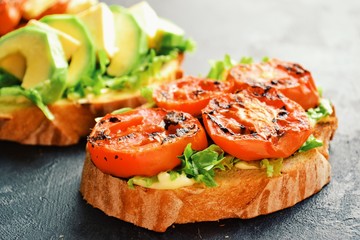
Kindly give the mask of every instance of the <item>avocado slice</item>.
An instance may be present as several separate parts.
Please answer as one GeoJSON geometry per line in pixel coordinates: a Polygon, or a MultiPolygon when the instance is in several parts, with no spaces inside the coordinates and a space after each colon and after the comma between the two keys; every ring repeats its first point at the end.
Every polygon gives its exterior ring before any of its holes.
{"type": "Polygon", "coordinates": [[[9,73],[14,76],[18,79],[23,79],[26,69],[26,60],[24,56],[19,52],[14,53],[10,54],[2,59],[0,59],[0,69],[2,69],[6,70],[7,73],[9,73]]]}
{"type": "Polygon", "coordinates": [[[96,62],[96,56],[95,47],[93,42],[87,29],[80,19],[74,15],[64,14],[59,14],[57,15],[51,15],[43,17],[40,21],[45,23],[52,27],[69,35],[76,39],[80,42],[79,48],[73,53],[69,67],[68,73],[67,86],[70,87],[75,85],[84,77],[91,76],[95,70],[96,62]]]}
{"type": "Polygon", "coordinates": [[[75,1],[69,1],[68,4],[66,12],[70,14],[75,14],[83,11],[98,3],[98,0],[77,0],[75,1]]]}
{"type": "Polygon", "coordinates": [[[56,4],[57,0],[48,0],[44,1],[34,0],[25,0],[27,1],[23,1],[22,8],[22,13],[24,18],[29,20],[30,19],[38,18],[42,13],[51,7],[55,4],[56,4]]]}
{"type": "Polygon", "coordinates": [[[108,6],[104,3],[100,3],[95,5],[84,11],[76,15],[83,21],[84,25],[88,28],[90,35],[94,42],[97,52],[102,51],[106,51],[107,57],[111,58],[114,54],[116,50],[115,45],[115,28],[113,16],[108,6]]]}
{"type": "Polygon", "coordinates": [[[156,44],[155,43],[155,39],[159,24],[159,18],[156,12],[155,11],[147,2],[143,1],[138,3],[134,5],[129,8],[130,13],[134,16],[136,20],[143,30],[147,35],[149,48],[155,48],[156,44]]]}
{"type": "Polygon", "coordinates": [[[130,12],[126,9],[119,6],[111,6],[110,8],[114,16],[115,26],[116,26],[115,33],[115,42],[117,50],[111,60],[107,70],[108,75],[113,76],[121,76],[126,74],[130,72],[139,62],[143,55],[145,55],[148,49],[146,35],[130,12]]]}
{"type": "Polygon", "coordinates": [[[185,31],[167,19],[161,18],[157,15],[154,9],[146,2],[141,2],[130,7],[129,10],[134,16],[137,21],[141,27],[146,33],[148,38],[148,44],[150,48],[154,48],[158,51],[164,51],[164,54],[167,54],[167,50],[171,50],[175,48],[179,49],[181,51],[185,50],[188,46],[186,45],[189,44],[184,37],[185,31]]]}
{"type": "Polygon", "coordinates": [[[180,50],[181,51],[185,51],[188,46],[186,45],[190,43],[188,43],[184,36],[185,34],[184,30],[179,27],[170,21],[166,19],[162,18],[159,18],[159,22],[158,20],[159,25],[155,38],[156,46],[155,48],[159,51],[165,51],[171,49],[169,50],[176,48],[180,50]]]}
{"type": "Polygon", "coordinates": [[[80,45],[80,42],[76,39],[69,35],[64,32],[58,30],[44,23],[38,21],[34,19],[33,19],[28,22],[28,25],[38,27],[46,31],[52,31],[57,34],[62,45],[65,55],[65,56],[68,61],[80,45]]]}
{"type": "Polygon", "coordinates": [[[39,92],[45,104],[53,103],[61,97],[65,89],[67,72],[68,65],[60,42],[58,36],[52,32],[48,32],[36,27],[31,26],[27,26],[11,32],[0,39],[0,61],[11,54],[19,53],[26,59],[26,69],[21,85],[25,89],[34,89],[39,92]]]}

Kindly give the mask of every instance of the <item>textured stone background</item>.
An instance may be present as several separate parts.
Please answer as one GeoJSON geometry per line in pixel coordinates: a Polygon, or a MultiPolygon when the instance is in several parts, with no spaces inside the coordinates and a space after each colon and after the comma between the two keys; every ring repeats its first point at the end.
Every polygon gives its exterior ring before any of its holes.
{"type": "MultiPolygon", "coordinates": [[[[160,16],[169,18],[185,29],[188,35],[198,42],[198,51],[187,57],[184,65],[185,73],[199,75],[208,73],[208,59],[220,59],[227,53],[237,60],[242,56],[251,56],[258,61],[264,56],[274,57],[300,63],[311,71],[318,85],[322,87],[326,97],[331,98],[337,108],[340,124],[334,140],[331,145],[332,181],[321,192],[291,208],[269,215],[249,220],[223,220],[218,222],[180,225],[171,228],[164,234],[154,233],[110,217],[86,204],[78,191],[84,155],[84,141],[77,145],[63,148],[22,146],[7,142],[0,142],[0,239],[187,239],[360,239],[360,163],[359,159],[360,139],[360,1],[323,0],[319,1],[305,0],[290,1],[280,0],[269,1],[263,0],[244,1],[186,0],[159,0],[150,2],[160,16]]],[[[130,6],[134,1],[113,1],[106,1],[130,6]]]]}

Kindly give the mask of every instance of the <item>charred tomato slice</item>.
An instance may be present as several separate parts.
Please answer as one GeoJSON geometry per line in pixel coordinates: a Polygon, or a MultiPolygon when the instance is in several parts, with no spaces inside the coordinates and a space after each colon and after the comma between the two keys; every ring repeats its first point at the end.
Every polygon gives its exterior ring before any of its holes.
{"type": "Polygon", "coordinates": [[[154,90],[153,97],[157,105],[158,106],[166,109],[170,109],[187,112],[194,116],[198,116],[201,115],[201,111],[208,103],[210,99],[220,94],[232,92],[234,88],[234,84],[233,81],[227,81],[223,82],[207,79],[188,76],[181,79],[162,85],[158,88],[154,90]]]}
{"type": "Polygon", "coordinates": [[[250,64],[241,64],[234,67],[229,71],[228,79],[235,81],[235,87],[240,90],[245,88],[248,86],[259,86],[264,88],[273,87],[277,89],[287,97],[301,105],[306,110],[315,107],[319,104],[319,95],[313,79],[311,73],[300,65],[296,63],[286,62],[275,59],[272,59],[266,62],[250,64]]]}
{"type": "Polygon", "coordinates": [[[242,160],[248,161],[269,158],[286,158],[293,154],[306,140],[312,132],[312,128],[304,110],[300,105],[284,96],[273,88],[249,87],[235,94],[225,94],[211,100],[204,110],[202,115],[205,128],[213,141],[228,153],[242,160]]]}
{"type": "Polygon", "coordinates": [[[166,171],[172,169],[181,163],[178,158],[183,152],[187,144],[191,142],[193,150],[201,150],[207,147],[207,141],[205,131],[197,119],[186,113],[175,111],[168,111],[157,108],[155,109],[138,109],[117,115],[109,114],[98,121],[88,138],[87,147],[88,151],[93,162],[99,169],[105,173],[120,177],[128,177],[137,175],[146,176],[153,176],[162,171],[166,171]]]}

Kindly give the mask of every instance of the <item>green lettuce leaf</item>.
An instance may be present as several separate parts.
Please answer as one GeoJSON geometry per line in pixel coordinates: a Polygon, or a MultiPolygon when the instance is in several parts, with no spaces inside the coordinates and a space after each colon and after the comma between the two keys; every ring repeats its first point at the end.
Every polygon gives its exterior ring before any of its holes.
{"type": "Polygon", "coordinates": [[[0,89],[0,96],[19,96],[21,95],[27,98],[33,102],[44,114],[49,120],[54,120],[54,116],[49,109],[44,103],[42,98],[40,94],[37,90],[33,89],[26,89],[26,90],[19,86],[13,86],[11,87],[4,87],[0,89]]]}
{"type": "Polygon", "coordinates": [[[101,74],[105,74],[106,72],[106,70],[107,66],[110,62],[109,58],[108,58],[106,53],[105,50],[100,50],[97,52],[98,58],[99,66],[98,70],[99,69],[101,74]]]}
{"type": "MultiPolygon", "coordinates": [[[[207,79],[208,78],[221,81],[225,80],[228,70],[234,66],[240,64],[252,64],[253,62],[253,58],[251,57],[243,57],[238,61],[233,60],[227,53],[224,58],[223,60],[215,61],[210,61],[210,65],[211,67],[207,75],[207,79]]],[[[262,62],[266,62],[269,61],[269,57],[264,57],[262,62]]]]}
{"type": "Polygon", "coordinates": [[[251,57],[243,57],[241,58],[239,63],[242,64],[252,64],[253,62],[253,58],[251,57]]]}
{"type": "Polygon", "coordinates": [[[194,40],[185,38],[184,36],[177,35],[165,34],[157,47],[157,52],[161,55],[167,55],[173,51],[175,49],[179,51],[180,52],[191,52],[195,50],[196,48],[196,44],[194,40]]]}
{"type": "Polygon", "coordinates": [[[265,168],[266,170],[267,177],[276,177],[281,175],[281,171],[283,163],[283,158],[279,158],[277,159],[265,159],[261,160],[260,164],[261,168],[265,168]]]}
{"type": "Polygon", "coordinates": [[[44,103],[43,99],[40,93],[35,89],[25,89],[20,86],[21,82],[21,81],[11,74],[1,69],[0,70],[0,96],[23,96],[27,98],[43,112],[46,117],[50,120],[54,120],[54,116],[49,109],[44,103]]]}
{"type": "Polygon", "coordinates": [[[221,81],[225,80],[227,71],[232,67],[236,65],[238,63],[232,59],[231,58],[229,55],[225,55],[224,60],[214,61],[210,61],[211,68],[207,75],[207,78],[221,81]]]}
{"type": "Polygon", "coordinates": [[[317,139],[312,135],[311,134],[304,144],[300,147],[299,152],[304,152],[312,149],[318,147],[323,146],[323,142],[322,141],[317,139]]]}
{"type": "Polygon", "coordinates": [[[135,188],[134,185],[134,181],[136,180],[145,182],[145,187],[148,187],[152,185],[153,183],[158,182],[158,178],[157,175],[152,177],[147,177],[137,176],[130,178],[127,182],[129,188],[133,189],[135,188]]]}
{"type": "Polygon", "coordinates": [[[333,112],[333,110],[331,102],[327,99],[322,98],[318,107],[309,109],[306,112],[310,120],[316,123],[317,122],[326,117],[331,115],[333,112]]]}
{"type": "Polygon", "coordinates": [[[153,98],[153,89],[150,87],[144,87],[140,89],[140,93],[142,97],[146,99],[147,103],[146,105],[150,108],[150,107],[154,107],[156,104],[153,98]]]}
{"type": "Polygon", "coordinates": [[[262,62],[266,63],[266,62],[270,61],[270,58],[268,56],[264,56],[262,59],[262,62]]]}
{"type": "MultiPolygon", "coordinates": [[[[82,78],[77,85],[71,88],[67,89],[65,96],[67,98],[75,100],[84,97],[89,94],[100,95],[104,90],[109,89],[119,91],[133,91],[141,88],[148,85],[150,79],[154,77],[158,77],[164,64],[174,59],[178,56],[178,51],[174,50],[167,55],[158,55],[154,49],[150,49],[148,53],[142,59],[140,64],[133,69],[129,74],[123,76],[117,77],[111,77],[103,73],[106,70],[102,68],[100,63],[100,69],[97,69],[92,77],[86,77],[82,78]]],[[[106,66],[107,63],[106,56],[99,58],[103,60],[103,66],[106,66]]]]}
{"type": "Polygon", "coordinates": [[[209,187],[213,187],[218,186],[214,179],[215,173],[215,169],[225,170],[227,168],[231,168],[233,164],[234,157],[227,156],[226,158],[224,155],[224,151],[218,146],[214,144],[211,145],[207,148],[201,151],[196,151],[191,148],[191,144],[188,144],[185,149],[183,154],[179,158],[182,162],[181,167],[175,171],[180,172],[184,172],[189,178],[194,178],[197,182],[202,183],[209,187]]]}
{"type": "Polygon", "coordinates": [[[317,91],[318,89],[318,93],[320,97],[321,99],[323,95],[323,91],[322,87],[318,86],[317,91]]]}

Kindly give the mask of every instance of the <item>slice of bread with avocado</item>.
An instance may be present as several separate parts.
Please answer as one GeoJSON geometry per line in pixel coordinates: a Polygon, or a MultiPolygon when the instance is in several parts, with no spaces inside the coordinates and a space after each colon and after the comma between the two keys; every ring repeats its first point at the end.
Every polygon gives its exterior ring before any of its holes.
{"type": "MultiPolygon", "coordinates": [[[[127,9],[120,6],[107,6],[103,2],[76,14],[49,15],[37,21],[33,20],[26,26],[9,33],[0,38],[0,139],[14,141],[25,144],[56,145],[67,145],[77,143],[81,137],[86,136],[94,124],[94,118],[124,107],[137,107],[146,101],[140,94],[143,88],[181,77],[181,64],[184,53],[192,47],[191,41],[182,36],[180,41],[175,42],[169,48],[162,43],[164,31],[171,35],[171,29],[162,29],[162,24],[152,25],[156,28],[155,36],[148,36],[146,26],[140,22],[138,13],[132,13],[132,8],[127,9]]],[[[144,14],[155,11],[144,1],[135,7],[141,7],[144,14]]],[[[159,22],[156,13],[151,15],[154,19],[147,19],[148,22],[159,22]]]]}
{"type": "Polygon", "coordinates": [[[337,119],[334,113],[333,115],[316,124],[314,134],[315,138],[323,141],[323,146],[304,152],[297,152],[282,161],[281,175],[268,178],[266,169],[247,167],[233,167],[229,170],[223,171],[215,171],[216,187],[207,187],[203,184],[198,184],[172,189],[153,189],[136,185],[130,189],[127,180],[106,174],[98,169],[87,154],[83,170],[80,190],[85,200],[94,207],[100,209],[106,214],[147,229],[159,232],[163,232],[173,224],[178,224],[209,221],[216,221],[227,218],[236,218],[247,219],[281,210],[292,206],[318,192],[331,180],[331,166],[327,159],[329,143],[332,138],[337,127],[337,119]]]}

